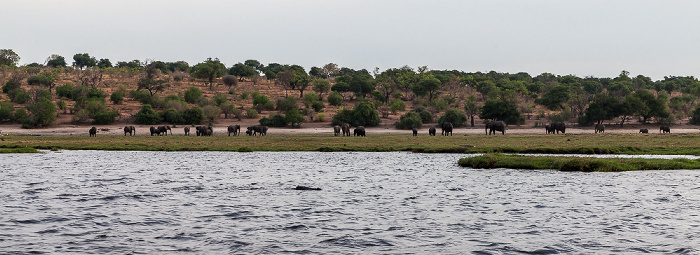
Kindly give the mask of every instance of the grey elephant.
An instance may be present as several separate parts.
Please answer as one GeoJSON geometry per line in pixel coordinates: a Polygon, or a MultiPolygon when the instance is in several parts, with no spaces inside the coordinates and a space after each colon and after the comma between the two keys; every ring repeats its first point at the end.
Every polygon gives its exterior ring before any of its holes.
{"type": "Polygon", "coordinates": [[[251,131],[250,132],[246,132],[246,134],[255,136],[258,134],[260,134],[260,136],[265,136],[268,129],[268,126],[256,125],[255,126],[247,127],[247,131],[251,131]]]}
{"type": "Polygon", "coordinates": [[[169,130],[172,136],[172,131],[170,126],[159,126],[157,129],[158,136],[159,135],[168,135],[168,132],[169,130]]]}
{"type": "Polygon", "coordinates": [[[413,129],[412,127],[412,130],[413,136],[417,136],[418,134],[418,129],[414,127],[413,129]]]}
{"type": "Polygon", "coordinates": [[[660,126],[660,134],[661,132],[666,133],[670,133],[670,127],[668,126],[660,126]]]}
{"type": "Polygon", "coordinates": [[[95,136],[93,137],[96,137],[97,130],[96,127],[93,126],[93,127],[89,129],[89,136],[91,137],[95,136]]]}
{"type": "Polygon", "coordinates": [[[352,135],[357,136],[362,136],[364,137],[366,133],[364,126],[358,126],[358,127],[354,129],[354,134],[352,135]]]}
{"type": "Polygon", "coordinates": [[[595,127],[595,131],[594,131],[596,134],[600,132],[600,133],[604,133],[605,131],[605,125],[603,124],[597,124],[595,127]]]}
{"type": "Polygon", "coordinates": [[[506,125],[505,122],[501,121],[489,121],[485,126],[485,130],[487,135],[496,134],[496,131],[501,131],[503,136],[505,133],[505,129],[506,125]]]}
{"type": "Polygon", "coordinates": [[[211,136],[213,135],[213,131],[212,127],[208,126],[197,126],[196,129],[196,135],[199,136],[211,136]]]}
{"type": "Polygon", "coordinates": [[[442,131],[441,132],[443,136],[447,136],[449,132],[450,137],[451,135],[452,137],[453,128],[453,124],[449,122],[444,122],[441,126],[442,131]]]}
{"type": "Polygon", "coordinates": [[[149,129],[150,131],[150,135],[153,136],[153,135],[158,133],[156,128],[153,126],[152,125],[149,129]]]}
{"type": "Polygon", "coordinates": [[[554,134],[555,132],[555,130],[553,126],[549,124],[548,124],[545,126],[546,134],[551,134],[549,133],[554,134]]]}
{"type": "Polygon", "coordinates": [[[231,134],[232,132],[234,136],[235,136],[239,135],[240,131],[240,125],[231,125],[227,127],[228,131],[228,136],[232,135],[231,134]]]}
{"type": "Polygon", "coordinates": [[[429,136],[435,136],[436,134],[436,127],[434,126],[432,127],[430,127],[429,130],[429,136]]]}
{"type": "Polygon", "coordinates": [[[350,136],[350,125],[347,123],[343,123],[341,126],[342,132],[344,137],[345,136],[350,136]]]}
{"type": "Polygon", "coordinates": [[[190,131],[190,127],[184,127],[184,134],[185,136],[189,136],[190,131]]]}
{"type": "Polygon", "coordinates": [[[135,127],[133,126],[125,126],[124,129],[124,134],[126,137],[127,133],[131,136],[135,135],[135,127]]]}
{"type": "Polygon", "coordinates": [[[648,129],[640,129],[639,133],[648,133],[648,129]]]}
{"type": "Polygon", "coordinates": [[[563,122],[554,122],[550,124],[551,126],[557,134],[560,132],[563,134],[565,134],[566,126],[563,122]]]}
{"type": "Polygon", "coordinates": [[[332,128],[334,128],[334,136],[338,136],[339,135],[341,131],[341,127],[338,125],[336,125],[332,128]]]}

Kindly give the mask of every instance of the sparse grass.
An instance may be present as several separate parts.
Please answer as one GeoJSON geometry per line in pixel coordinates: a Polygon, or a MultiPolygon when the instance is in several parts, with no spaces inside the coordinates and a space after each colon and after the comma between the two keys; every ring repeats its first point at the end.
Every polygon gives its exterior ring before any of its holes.
{"type": "Polygon", "coordinates": [[[17,148],[0,148],[0,154],[7,153],[38,153],[38,152],[35,148],[31,147],[21,147],[17,148]]]}
{"type": "Polygon", "coordinates": [[[658,170],[681,169],[700,169],[700,160],[678,159],[632,159],[610,158],[605,159],[597,158],[565,157],[533,156],[507,155],[499,153],[490,153],[485,155],[460,159],[458,163],[463,167],[490,169],[495,168],[530,169],[552,169],[564,171],[605,172],[612,172],[642,170],[658,170]]]}
{"type": "Polygon", "coordinates": [[[642,135],[632,134],[599,136],[591,135],[568,135],[564,136],[542,135],[513,135],[499,136],[469,135],[445,137],[439,136],[434,137],[424,136],[413,137],[409,134],[368,135],[367,137],[347,137],[327,135],[275,135],[273,129],[264,137],[240,136],[236,137],[220,136],[208,137],[186,136],[139,136],[101,135],[91,138],[86,135],[72,136],[20,136],[14,135],[4,136],[5,141],[0,142],[0,148],[20,148],[86,150],[209,151],[405,151],[435,153],[482,153],[497,152],[510,153],[613,154],[671,154],[700,155],[700,135],[642,135]]]}

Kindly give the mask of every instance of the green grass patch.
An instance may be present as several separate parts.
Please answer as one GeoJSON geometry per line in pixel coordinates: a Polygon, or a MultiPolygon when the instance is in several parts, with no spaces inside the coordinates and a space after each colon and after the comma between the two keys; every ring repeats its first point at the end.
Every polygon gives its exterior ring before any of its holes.
{"type": "Polygon", "coordinates": [[[566,154],[669,154],[700,155],[700,135],[642,135],[636,134],[592,135],[507,135],[503,136],[469,135],[459,135],[447,137],[440,136],[432,137],[427,135],[414,137],[408,132],[404,134],[388,134],[374,135],[370,134],[366,137],[347,137],[327,135],[277,135],[272,128],[266,137],[239,136],[221,136],[205,137],[173,135],[165,136],[151,136],[145,135],[133,136],[111,135],[99,135],[93,138],[86,135],[56,136],[23,136],[13,135],[3,136],[4,141],[0,142],[0,148],[24,148],[78,150],[121,150],[144,151],[329,151],[367,151],[371,152],[392,151],[405,151],[425,153],[543,153],[566,154]]]}
{"type": "Polygon", "coordinates": [[[552,169],[564,171],[605,172],[612,172],[642,170],[659,170],[682,169],[700,169],[700,160],[678,159],[651,159],[593,158],[571,157],[529,156],[511,155],[507,155],[499,153],[489,153],[481,156],[463,158],[458,161],[459,166],[466,167],[484,169],[502,168],[521,169],[552,169]]]}
{"type": "Polygon", "coordinates": [[[30,147],[22,147],[20,148],[0,148],[0,154],[7,153],[38,153],[37,149],[30,147]]]}

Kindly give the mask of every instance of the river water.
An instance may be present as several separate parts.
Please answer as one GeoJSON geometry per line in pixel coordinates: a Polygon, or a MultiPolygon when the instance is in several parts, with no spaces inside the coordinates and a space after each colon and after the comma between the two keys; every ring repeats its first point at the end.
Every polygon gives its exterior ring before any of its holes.
{"type": "Polygon", "coordinates": [[[422,154],[403,152],[377,153],[347,152],[330,153],[310,152],[148,152],[63,151],[38,154],[2,154],[0,160],[0,254],[252,254],[428,254],[545,254],[568,253],[581,254],[700,253],[700,171],[638,171],[619,173],[587,173],[501,169],[488,170],[461,168],[456,163],[460,154],[422,154]],[[322,190],[294,190],[299,185],[322,190]]]}

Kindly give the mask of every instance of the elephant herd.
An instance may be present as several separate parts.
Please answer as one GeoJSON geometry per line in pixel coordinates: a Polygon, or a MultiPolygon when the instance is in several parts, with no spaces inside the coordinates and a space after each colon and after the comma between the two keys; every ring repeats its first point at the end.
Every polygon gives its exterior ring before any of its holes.
{"type": "MultiPolygon", "coordinates": [[[[250,136],[258,136],[256,135],[264,136],[267,134],[268,126],[256,125],[247,128],[246,134],[250,136]]],[[[159,127],[151,126],[149,129],[151,136],[157,135],[158,136],[168,135],[168,130],[172,136],[172,127],[165,125],[167,126],[157,126],[159,127]]],[[[210,126],[195,126],[196,136],[213,136],[213,128],[210,126]]],[[[236,136],[240,135],[241,131],[240,125],[232,125],[227,127],[228,135],[229,136],[233,135],[236,136]]],[[[132,136],[136,135],[136,128],[133,126],[126,126],[123,128],[125,137],[127,135],[132,136]]],[[[96,136],[97,132],[97,127],[91,127],[88,132],[90,137],[96,136]]],[[[189,127],[184,127],[184,135],[189,136],[191,128],[189,127]]]]}

